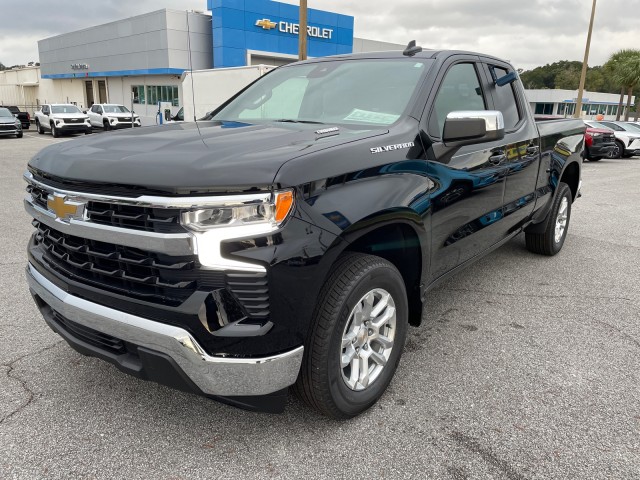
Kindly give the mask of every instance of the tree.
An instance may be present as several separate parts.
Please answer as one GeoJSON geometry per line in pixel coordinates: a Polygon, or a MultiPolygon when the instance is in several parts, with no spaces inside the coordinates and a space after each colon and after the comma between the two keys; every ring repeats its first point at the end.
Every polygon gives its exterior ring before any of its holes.
{"type": "Polygon", "coordinates": [[[627,102],[625,116],[625,120],[629,120],[629,112],[631,104],[631,98],[634,88],[640,84],[640,50],[630,49],[623,49],[611,55],[604,67],[606,71],[610,74],[612,81],[620,88],[620,98],[616,120],[619,120],[622,112],[625,91],[627,94],[627,102]]]}
{"type": "Polygon", "coordinates": [[[6,70],[7,68],[4,64],[3,65],[1,61],[0,64],[0,71],[6,70]]]}

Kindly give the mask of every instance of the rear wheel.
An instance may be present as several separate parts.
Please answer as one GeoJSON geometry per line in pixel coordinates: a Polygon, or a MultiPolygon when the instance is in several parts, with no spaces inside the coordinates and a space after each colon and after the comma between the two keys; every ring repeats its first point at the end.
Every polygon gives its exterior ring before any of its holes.
{"type": "Polygon", "coordinates": [[[615,140],[616,146],[610,153],[610,158],[618,159],[622,157],[624,153],[625,147],[624,143],[620,140],[615,140]]]}
{"type": "Polygon", "coordinates": [[[556,255],[562,248],[567,234],[570,219],[572,199],[572,194],[569,186],[564,182],[559,183],[557,193],[547,217],[545,227],[543,233],[525,233],[526,248],[532,252],[550,256],[556,255]]]}
{"type": "Polygon", "coordinates": [[[309,405],[324,414],[336,418],[349,418],[357,415],[372,406],[382,395],[393,377],[401,356],[408,326],[408,302],[403,278],[393,264],[379,257],[355,253],[347,253],[336,262],[320,294],[314,315],[311,333],[306,343],[302,368],[294,390],[309,405]]]}

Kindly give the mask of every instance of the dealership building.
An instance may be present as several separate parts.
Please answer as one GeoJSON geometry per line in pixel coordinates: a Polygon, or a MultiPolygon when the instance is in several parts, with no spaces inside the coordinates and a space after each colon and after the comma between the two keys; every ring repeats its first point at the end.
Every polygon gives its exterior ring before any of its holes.
{"type": "MultiPolygon", "coordinates": [[[[299,6],[268,0],[207,0],[207,11],[180,11],[164,9],[40,40],[38,44],[40,66],[0,72],[0,105],[18,105],[32,113],[43,103],[73,103],[84,109],[95,103],[117,103],[132,107],[147,125],[155,123],[159,101],[174,114],[184,105],[186,118],[190,119],[209,110],[269,69],[252,67],[258,65],[279,66],[296,60],[298,50],[299,6]]],[[[402,45],[354,37],[354,17],[328,11],[308,9],[308,56],[314,57],[361,52],[404,49],[402,45]]],[[[576,92],[555,90],[527,91],[532,110],[536,113],[569,116],[574,112],[576,92]]],[[[591,119],[600,114],[614,119],[618,103],[618,95],[586,92],[583,99],[583,115],[591,119]]]]}
{"type": "MultiPolygon", "coordinates": [[[[10,99],[4,92],[0,75],[0,99],[6,104],[39,105],[46,103],[69,102],[86,109],[94,103],[118,103],[133,107],[143,118],[154,119],[160,102],[169,102],[174,115],[183,104],[182,84],[187,71],[243,67],[262,64],[277,66],[297,60],[299,6],[268,0],[207,0],[208,12],[180,11],[165,9],[40,40],[38,44],[40,67],[38,78],[29,75],[28,83],[21,84],[19,79],[10,99]]],[[[354,17],[322,10],[308,9],[308,56],[313,57],[359,52],[400,49],[405,46],[353,37],[354,17]]],[[[210,88],[218,88],[214,81],[210,88]]]]}

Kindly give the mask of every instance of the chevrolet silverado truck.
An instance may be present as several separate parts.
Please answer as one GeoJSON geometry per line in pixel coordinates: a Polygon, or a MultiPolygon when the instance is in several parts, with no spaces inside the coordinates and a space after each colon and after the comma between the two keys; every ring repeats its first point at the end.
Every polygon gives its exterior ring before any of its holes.
{"type": "Polygon", "coordinates": [[[572,204],[580,195],[584,123],[576,119],[535,123],[515,68],[500,59],[476,53],[425,50],[410,44],[404,52],[367,53],[314,59],[274,69],[216,109],[210,121],[172,124],[59,143],[38,152],[27,165],[25,206],[36,228],[28,244],[27,278],[32,295],[47,324],[79,352],[103,359],[132,375],[250,409],[273,412],[283,411],[289,386],[311,407],[332,418],[352,418],[373,405],[383,394],[398,367],[409,325],[421,324],[424,300],[432,287],[523,232],[528,250],[544,255],[558,254],[567,237],[572,204]]]}
{"type": "Polygon", "coordinates": [[[36,128],[39,134],[44,134],[46,130],[50,130],[53,137],[58,137],[63,134],[74,133],[84,133],[87,135],[92,133],[92,129],[88,115],[80,111],[78,107],[72,104],[44,104],[39,111],[36,112],[36,128]]]}

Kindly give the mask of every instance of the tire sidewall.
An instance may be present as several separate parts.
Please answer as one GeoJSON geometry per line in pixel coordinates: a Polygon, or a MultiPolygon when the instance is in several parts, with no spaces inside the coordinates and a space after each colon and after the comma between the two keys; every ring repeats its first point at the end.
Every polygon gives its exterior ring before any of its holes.
{"type": "Polygon", "coordinates": [[[331,395],[336,406],[339,410],[348,416],[354,416],[373,405],[385,391],[394,374],[404,347],[408,322],[408,308],[407,297],[402,278],[397,270],[384,266],[380,266],[366,272],[357,282],[349,293],[341,309],[334,327],[329,345],[328,366],[328,378],[331,395]],[[341,346],[342,336],[351,311],[364,295],[375,288],[382,288],[391,294],[395,304],[396,312],[396,329],[393,348],[389,359],[379,377],[367,388],[362,391],[355,391],[350,389],[343,380],[340,366],[341,346]]]}

